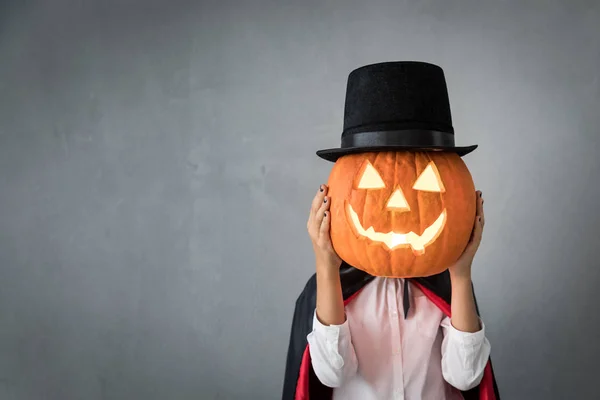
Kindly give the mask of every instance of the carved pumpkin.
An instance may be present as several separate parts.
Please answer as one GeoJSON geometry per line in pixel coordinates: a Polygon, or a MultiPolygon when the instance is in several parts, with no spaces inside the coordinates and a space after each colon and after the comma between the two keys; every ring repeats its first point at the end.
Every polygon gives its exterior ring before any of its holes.
{"type": "Polygon", "coordinates": [[[458,259],[469,240],[476,212],[475,188],[470,172],[460,156],[451,152],[403,152],[373,152],[345,155],[336,161],[331,171],[328,184],[331,201],[331,236],[334,249],[343,260],[355,267],[376,276],[399,277],[424,277],[442,272],[458,259]]]}

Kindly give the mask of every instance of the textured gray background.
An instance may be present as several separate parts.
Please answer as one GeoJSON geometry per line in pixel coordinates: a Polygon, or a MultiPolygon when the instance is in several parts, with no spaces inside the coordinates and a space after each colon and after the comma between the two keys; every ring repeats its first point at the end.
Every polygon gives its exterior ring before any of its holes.
{"type": "Polygon", "coordinates": [[[488,330],[498,381],[505,399],[590,399],[597,395],[600,315],[597,308],[600,174],[598,127],[600,123],[600,3],[595,1],[385,1],[214,1],[3,1],[0,7],[0,399],[274,399],[279,398],[294,299],[315,266],[305,225],[309,202],[331,167],[313,154],[319,148],[339,145],[347,72],[360,65],[384,60],[415,59],[442,64],[447,74],[458,144],[478,143],[481,147],[465,159],[486,199],[486,230],[473,274],[488,330]]]}

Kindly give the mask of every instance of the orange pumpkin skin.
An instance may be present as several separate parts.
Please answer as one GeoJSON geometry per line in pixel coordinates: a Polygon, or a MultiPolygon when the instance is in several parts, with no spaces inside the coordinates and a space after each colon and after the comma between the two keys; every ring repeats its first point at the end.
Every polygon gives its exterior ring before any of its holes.
{"type": "Polygon", "coordinates": [[[337,160],[333,167],[328,180],[331,218],[331,237],[334,250],[347,263],[372,275],[403,278],[431,276],[442,272],[458,259],[468,243],[473,227],[476,210],[475,188],[471,174],[462,159],[457,154],[448,152],[373,152],[346,155],[337,160]],[[414,184],[431,162],[442,187],[440,192],[413,189],[414,184]],[[386,232],[405,234],[412,231],[417,235],[422,235],[422,239],[415,239],[415,244],[392,244],[392,248],[379,240],[386,232]],[[359,189],[359,183],[369,163],[379,175],[385,186],[380,188],[359,189]],[[399,190],[404,196],[406,208],[389,208],[390,198],[399,190]],[[442,229],[429,228],[428,233],[424,233],[435,221],[443,223],[442,229]],[[429,243],[423,246],[423,238],[429,238],[429,243]],[[373,241],[369,236],[374,232],[377,236],[373,241]],[[356,222],[361,224],[362,228],[357,228],[356,222]],[[351,209],[355,213],[353,221],[351,209]]]}

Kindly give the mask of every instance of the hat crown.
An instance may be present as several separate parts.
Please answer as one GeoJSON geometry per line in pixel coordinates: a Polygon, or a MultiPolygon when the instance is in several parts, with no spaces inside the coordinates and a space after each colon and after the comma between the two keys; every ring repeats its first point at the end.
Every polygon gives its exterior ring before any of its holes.
{"type": "Polygon", "coordinates": [[[439,66],[425,62],[413,61],[392,61],[367,65],[356,69],[349,74],[347,83],[344,116],[344,126],[341,138],[341,146],[317,151],[318,156],[329,161],[334,161],[345,155],[363,152],[384,151],[434,151],[453,152],[462,157],[476,149],[478,145],[456,146],[447,88],[443,70],[439,66]]]}
{"type": "Polygon", "coordinates": [[[441,67],[430,63],[413,61],[394,61],[367,65],[356,69],[349,74],[347,85],[344,114],[344,126],[342,136],[359,132],[413,129],[432,130],[454,134],[448,94],[444,73],[441,67]]]}

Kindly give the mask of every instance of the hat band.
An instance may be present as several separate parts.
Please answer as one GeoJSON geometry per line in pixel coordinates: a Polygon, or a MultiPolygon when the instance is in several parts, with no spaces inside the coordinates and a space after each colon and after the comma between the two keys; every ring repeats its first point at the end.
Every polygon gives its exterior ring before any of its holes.
{"type": "Polygon", "coordinates": [[[346,135],[341,138],[341,148],[370,147],[404,146],[411,147],[454,147],[455,143],[453,134],[439,131],[423,130],[396,130],[392,131],[381,131],[363,132],[354,134],[346,135]]]}

